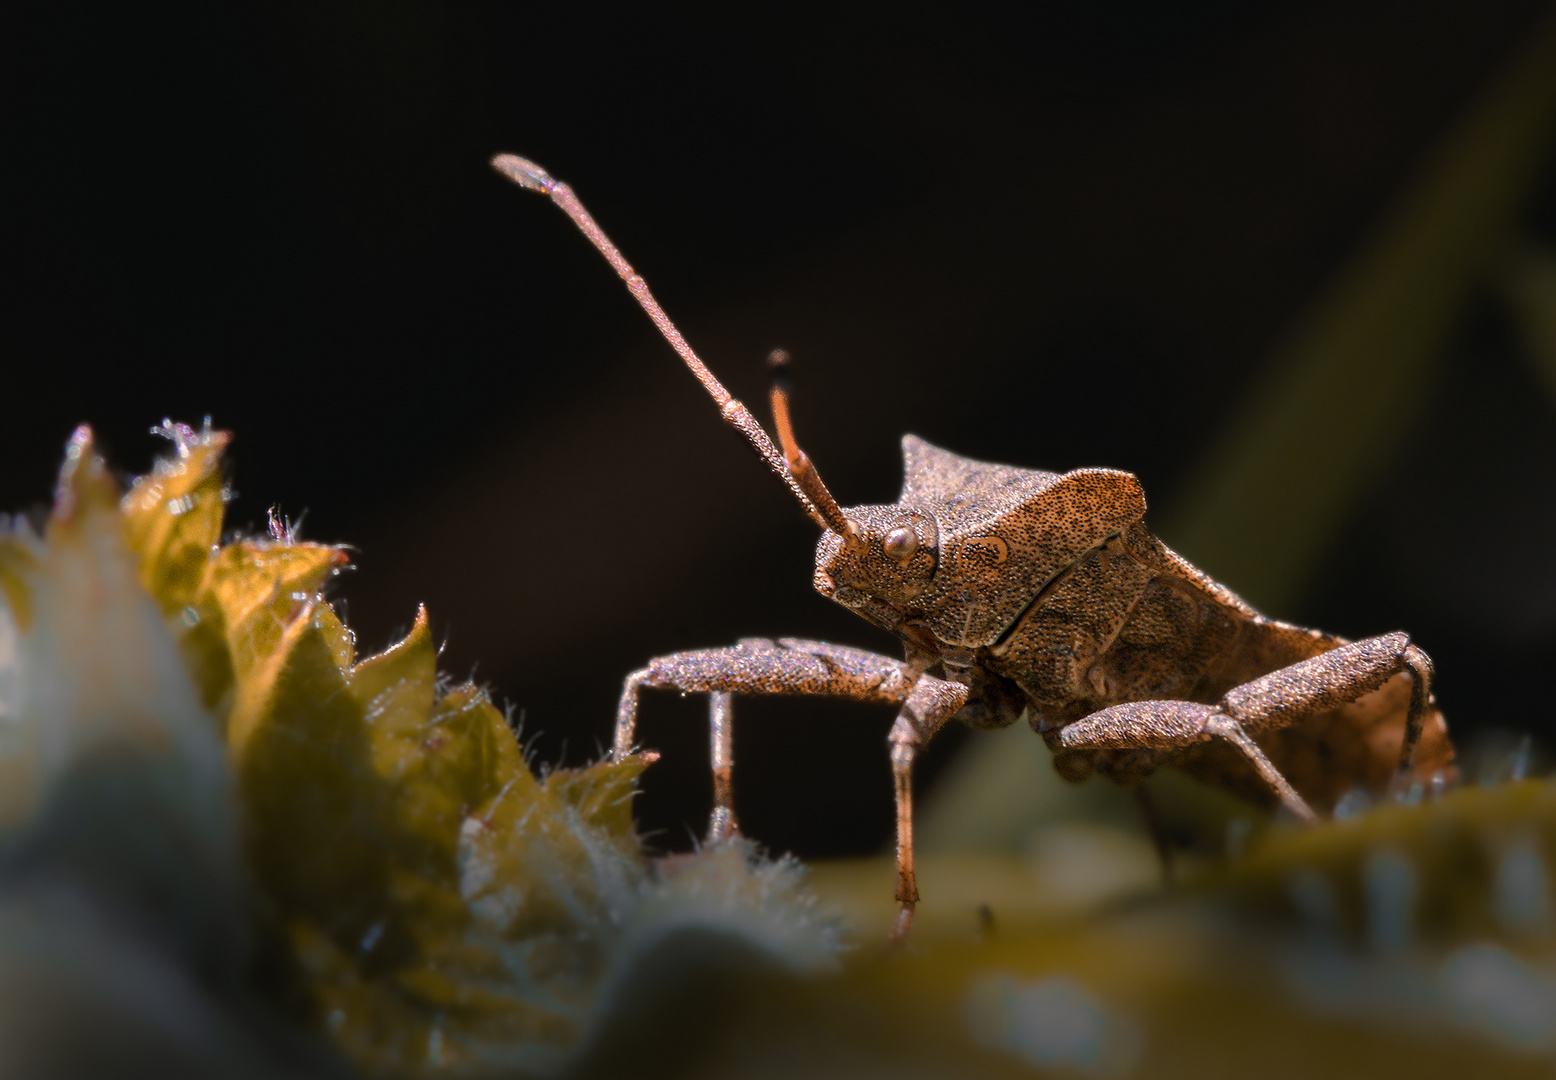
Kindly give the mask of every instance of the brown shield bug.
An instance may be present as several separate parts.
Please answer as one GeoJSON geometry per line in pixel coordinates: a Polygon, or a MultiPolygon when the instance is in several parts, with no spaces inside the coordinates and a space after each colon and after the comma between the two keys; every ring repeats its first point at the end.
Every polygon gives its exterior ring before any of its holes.
{"type": "Polygon", "coordinates": [[[1090,467],[1062,474],[973,461],[906,435],[904,489],[896,504],[840,508],[794,439],[782,378],[775,380],[771,401],[781,452],[750,412],[704,366],[637,275],[567,187],[524,158],[504,154],[492,163],[513,182],[550,196],[601,252],[733,426],[767,462],[822,531],[813,582],[818,591],[901,639],[904,660],[817,641],[748,639],[730,647],[666,655],[627,677],[618,709],[614,755],[633,751],[638,696],[643,686],[709,694],[715,797],[709,840],[733,835],[731,726],[733,694],[830,695],[900,707],[888,739],[897,802],[898,940],[908,932],[918,897],[913,862],[911,772],[915,756],[948,721],[1002,728],[1025,716],[1051,749],[1059,773],[1075,781],[1094,773],[1134,785],[1163,764],[1304,821],[1314,821],[1355,788],[1376,796],[1453,778],[1454,750],[1431,694],[1432,662],[1402,631],[1353,642],[1266,618],[1159,541],[1144,527],[1145,499],[1133,474],[1090,467]]]}

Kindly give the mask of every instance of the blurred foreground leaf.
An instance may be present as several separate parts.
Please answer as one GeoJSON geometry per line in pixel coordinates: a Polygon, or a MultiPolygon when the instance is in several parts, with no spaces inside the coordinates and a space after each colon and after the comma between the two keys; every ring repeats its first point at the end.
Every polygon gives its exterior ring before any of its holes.
{"type": "Polygon", "coordinates": [[[1164,895],[1154,883],[1138,883],[1100,906],[1067,908],[1052,895],[1065,886],[1016,856],[940,854],[922,860],[920,923],[906,952],[880,949],[891,918],[892,865],[885,859],[817,866],[814,879],[824,902],[841,904],[865,940],[840,977],[811,981],[751,970],[724,981],[714,1013],[690,1011],[695,994],[656,1003],[653,1022],[660,1040],[699,1048],[660,1069],[634,1062],[624,1044],[592,1060],[593,1075],[757,1076],[1156,1077],[1488,1077],[1545,1076],[1556,1064],[1556,915],[1550,870],[1556,857],[1556,788],[1542,781],[1457,790],[1434,804],[1389,807],[1310,829],[1281,828],[1264,834],[1244,858],[1164,895]]]}
{"type": "Polygon", "coordinates": [[[479,688],[440,683],[425,611],[402,643],[357,663],[354,640],[319,594],[347,558],[339,548],[279,539],[241,539],[219,547],[221,490],[218,467],[225,434],[168,427],[177,453],[136,484],[125,500],[126,533],[141,557],[141,577],[177,629],[207,704],[227,703],[226,737],[243,813],[246,855],[270,921],[292,948],[302,1008],[359,1065],[374,1073],[461,1069],[486,1060],[531,1067],[553,1064],[581,1039],[592,993],[604,970],[609,933],[644,874],[628,808],[640,760],[533,776],[504,717],[479,688]]]}
{"type": "MultiPolygon", "coordinates": [[[[0,840],[0,960],[6,955],[6,899],[17,872],[3,857],[52,860],[85,832],[93,838],[80,858],[91,896],[127,896],[129,926],[139,925],[138,904],[152,903],[151,925],[176,916],[175,941],[205,921],[222,926],[229,994],[258,992],[368,1075],[549,1074],[561,1069],[589,1039],[604,988],[639,955],[691,926],[801,971],[833,964],[837,930],[806,903],[793,861],[766,862],[742,844],[725,845],[671,867],[651,867],[633,829],[631,802],[642,759],[533,774],[505,718],[481,688],[442,679],[424,611],[401,643],[358,661],[353,636],[321,596],[347,558],[340,548],[278,536],[221,541],[225,433],[163,424],[175,451],[120,499],[84,428],[71,446],[52,520],[41,538],[21,524],[0,534],[0,840]],[[112,763],[114,802],[78,776],[85,763],[112,763]]],[[[74,1040],[46,1041],[63,1029],[43,998],[41,1021],[0,1026],[16,1043],[45,1055],[7,1075],[73,1074],[74,1040]]],[[[194,991],[188,1001],[215,1011],[188,1031],[219,1030],[223,1006],[194,991]]],[[[210,1061],[217,1047],[176,1045],[173,1058],[210,1061]]],[[[83,966],[74,1000],[94,1000],[103,992],[83,966]]],[[[74,943],[81,930],[64,916],[59,940],[74,943]]]]}

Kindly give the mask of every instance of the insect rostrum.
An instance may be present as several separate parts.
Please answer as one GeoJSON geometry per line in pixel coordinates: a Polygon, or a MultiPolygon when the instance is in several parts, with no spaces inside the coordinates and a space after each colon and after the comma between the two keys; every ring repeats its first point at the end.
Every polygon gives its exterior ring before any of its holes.
{"type": "Polygon", "coordinates": [[[1356,642],[1265,618],[1154,537],[1145,527],[1146,499],[1133,474],[1092,467],[1061,474],[974,461],[905,435],[903,492],[895,504],[840,508],[793,437],[782,383],[775,385],[772,404],[782,453],[752,415],[710,373],[568,187],[524,159],[502,154],[492,164],[516,183],[549,195],[596,245],[733,425],[770,465],[821,529],[814,581],[818,591],[900,638],[904,660],[816,641],[749,639],[730,647],[671,654],[628,676],[618,710],[614,754],[633,753],[638,695],[644,686],[710,694],[715,798],[710,840],[736,832],[732,801],[732,694],[829,695],[896,705],[901,709],[888,738],[897,801],[899,938],[907,933],[918,897],[913,864],[911,772],[915,755],[951,719],[979,727],[1004,727],[1024,716],[1053,751],[1056,769],[1072,781],[1095,773],[1131,785],[1168,762],[1200,780],[1313,821],[1355,788],[1377,795],[1454,777],[1453,748],[1431,694],[1432,662],[1400,631],[1356,642]]]}

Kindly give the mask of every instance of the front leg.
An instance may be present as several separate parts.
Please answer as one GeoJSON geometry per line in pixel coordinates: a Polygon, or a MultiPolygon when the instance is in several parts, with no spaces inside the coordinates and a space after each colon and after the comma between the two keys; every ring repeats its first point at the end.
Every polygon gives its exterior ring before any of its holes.
{"type": "Polygon", "coordinates": [[[715,802],[707,837],[710,843],[738,832],[733,806],[732,693],[834,696],[855,700],[900,705],[906,700],[918,674],[905,663],[857,649],[800,639],[745,639],[734,647],[684,652],[656,659],[626,679],[618,708],[613,757],[618,761],[633,750],[639,694],[644,686],[690,692],[707,692],[710,696],[710,736],[715,802]]]}
{"type": "Polygon", "coordinates": [[[1074,749],[1171,749],[1221,737],[1241,752],[1294,816],[1311,822],[1318,818],[1250,736],[1284,727],[1357,700],[1402,672],[1411,673],[1412,692],[1405,720],[1397,777],[1409,776],[1430,697],[1431,661],[1404,633],[1393,633],[1347,644],[1232,688],[1216,706],[1186,701],[1136,701],[1104,709],[1067,726],[1056,735],[1061,746],[1074,749]]]}
{"type": "Polygon", "coordinates": [[[684,652],[658,658],[626,678],[618,707],[613,755],[618,761],[632,751],[640,689],[647,687],[693,692],[833,696],[868,702],[902,704],[920,673],[905,663],[862,650],[820,642],[789,638],[777,640],[750,638],[731,647],[684,652]]]}
{"type": "Polygon", "coordinates": [[[732,801],[731,694],[821,695],[903,706],[888,738],[896,795],[898,827],[898,900],[902,907],[892,938],[899,941],[907,933],[918,897],[913,860],[911,770],[915,755],[966,702],[969,688],[926,675],[913,665],[860,650],[821,642],[787,639],[745,639],[732,648],[692,651],[656,659],[626,679],[618,709],[614,755],[618,760],[633,750],[639,694],[644,686],[710,694],[710,728],[714,774],[715,804],[708,840],[718,840],[736,831],[732,801]]]}

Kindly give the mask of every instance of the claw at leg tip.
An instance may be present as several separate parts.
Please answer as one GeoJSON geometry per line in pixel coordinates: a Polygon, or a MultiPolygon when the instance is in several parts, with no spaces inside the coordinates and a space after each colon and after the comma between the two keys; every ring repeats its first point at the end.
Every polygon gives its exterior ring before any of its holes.
{"type": "Polygon", "coordinates": [[[705,842],[709,846],[731,840],[739,840],[741,836],[739,826],[731,814],[716,812],[710,823],[705,842]]]}

